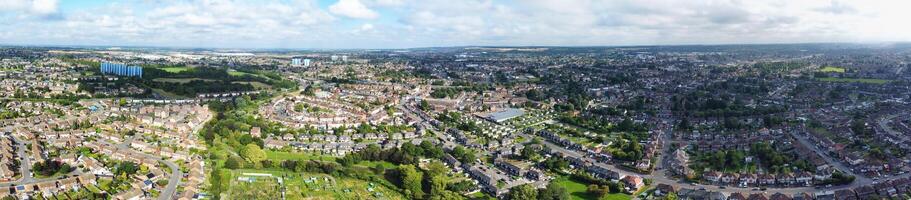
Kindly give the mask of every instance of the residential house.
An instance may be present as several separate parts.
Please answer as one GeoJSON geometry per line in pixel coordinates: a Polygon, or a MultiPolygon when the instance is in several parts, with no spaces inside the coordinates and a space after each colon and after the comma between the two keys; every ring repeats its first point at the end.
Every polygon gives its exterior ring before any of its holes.
{"type": "Polygon", "coordinates": [[[876,195],[876,191],[872,186],[866,185],[864,186],[858,187],[854,189],[854,191],[859,199],[871,199],[876,195]]]}
{"type": "Polygon", "coordinates": [[[721,181],[722,177],[722,174],[714,171],[711,171],[704,173],[703,176],[706,180],[713,183],[717,183],[721,181]]]}
{"type": "Polygon", "coordinates": [[[747,199],[750,200],[769,200],[769,198],[763,193],[753,193],[752,195],[751,193],[747,199]]]}
{"type": "Polygon", "coordinates": [[[722,183],[727,184],[731,184],[735,183],[738,179],[738,177],[736,174],[730,173],[724,173],[722,177],[721,178],[722,183]]]}
{"type": "Polygon", "coordinates": [[[728,196],[728,200],[747,200],[747,197],[742,194],[743,193],[736,192],[734,193],[733,193],[728,196]]]}
{"type": "Polygon", "coordinates": [[[793,199],[789,196],[785,194],[781,193],[776,193],[772,195],[771,194],[770,200],[791,200],[793,199]]]}
{"type": "Polygon", "coordinates": [[[645,185],[642,178],[638,176],[634,175],[629,175],[624,177],[620,180],[626,187],[627,187],[628,191],[633,192],[638,190],[645,185]]]}
{"type": "Polygon", "coordinates": [[[671,185],[665,184],[661,183],[663,184],[658,184],[654,193],[657,196],[664,196],[668,194],[675,193],[677,192],[677,188],[671,185]]]}
{"type": "Polygon", "coordinates": [[[835,199],[838,200],[858,200],[858,196],[857,196],[855,191],[850,189],[843,189],[835,191],[835,199]]]}

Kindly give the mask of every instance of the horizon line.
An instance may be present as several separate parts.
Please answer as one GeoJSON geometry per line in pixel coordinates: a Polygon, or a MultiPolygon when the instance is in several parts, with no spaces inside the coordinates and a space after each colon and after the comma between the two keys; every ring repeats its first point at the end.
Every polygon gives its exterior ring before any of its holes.
{"type": "Polygon", "coordinates": [[[895,44],[911,44],[911,41],[883,41],[879,42],[812,42],[750,43],[691,43],[669,44],[642,44],[620,45],[462,45],[440,46],[421,46],[397,48],[286,48],[264,47],[201,47],[179,46],[155,45],[57,45],[35,44],[12,44],[0,43],[0,48],[13,47],[48,48],[79,48],[83,49],[100,48],[150,49],[201,50],[242,50],[265,51],[342,51],[363,50],[367,51],[372,50],[405,50],[420,49],[443,48],[470,48],[474,47],[479,48],[620,48],[643,47],[674,47],[697,46],[753,46],[776,45],[814,45],[837,44],[870,45],[895,44]]]}

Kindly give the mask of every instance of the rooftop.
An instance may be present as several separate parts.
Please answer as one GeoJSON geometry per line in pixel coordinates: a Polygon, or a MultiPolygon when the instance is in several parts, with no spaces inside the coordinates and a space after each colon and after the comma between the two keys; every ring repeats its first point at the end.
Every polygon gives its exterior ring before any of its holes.
{"type": "Polygon", "coordinates": [[[495,122],[501,122],[520,116],[524,114],[524,110],[520,109],[512,108],[508,108],[501,111],[496,112],[488,114],[486,118],[487,118],[495,122]]]}

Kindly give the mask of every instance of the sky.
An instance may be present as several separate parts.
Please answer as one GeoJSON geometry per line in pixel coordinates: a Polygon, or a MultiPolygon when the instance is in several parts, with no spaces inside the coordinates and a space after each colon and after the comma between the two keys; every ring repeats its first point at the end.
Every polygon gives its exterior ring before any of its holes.
{"type": "Polygon", "coordinates": [[[0,45],[51,45],[191,47],[210,48],[370,49],[459,46],[615,46],[638,45],[730,44],[801,43],[834,42],[870,43],[911,41],[911,1],[905,0],[275,0],[0,0],[0,45]]]}

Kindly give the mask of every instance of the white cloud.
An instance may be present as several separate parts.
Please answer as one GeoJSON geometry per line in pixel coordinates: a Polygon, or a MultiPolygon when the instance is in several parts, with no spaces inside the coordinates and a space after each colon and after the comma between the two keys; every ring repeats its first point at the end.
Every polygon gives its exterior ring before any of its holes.
{"type": "Polygon", "coordinates": [[[323,10],[314,0],[190,0],[118,1],[104,6],[85,8],[60,8],[56,0],[0,0],[0,43],[46,44],[125,45],[232,47],[346,48],[350,47],[371,48],[472,45],[617,45],[746,43],[911,41],[911,26],[904,25],[911,15],[905,8],[911,7],[911,1],[866,0],[773,0],[753,1],[731,0],[661,0],[639,1],[615,0],[525,0],[517,1],[471,0],[340,0],[323,10]],[[56,20],[46,20],[49,16],[61,16],[56,20]],[[369,20],[379,18],[382,11],[384,20],[369,20]]]}
{"type": "Polygon", "coordinates": [[[0,0],[0,12],[8,12],[20,14],[41,16],[45,16],[55,14],[58,12],[58,0],[0,0]]]}
{"type": "Polygon", "coordinates": [[[369,31],[374,29],[374,25],[367,23],[369,24],[363,24],[360,28],[361,31],[369,31]]]}
{"type": "Polygon", "coordinates": [[[32,11],[35,13],[42,15],[52,14],[57,12],[58,8],[58,1],[56,0],[33,0],[32,3],[32,11]]]}
{"type": "Polygon", "coordinates": [[[401,6],[405,5],[405,1],[403,0],[373,0],[372,2],[368,1],[369,2],[376,5],[383,6],[401,6]]]}
{"type": "Polygon", "coordinates": [[[372,10],[358,0],[340,0],[334,4],[329,7],[329,11],[334,14],[340,15],[351,18],[360,19],[374,19],[380,16],[378,13],[372,10]]]}

